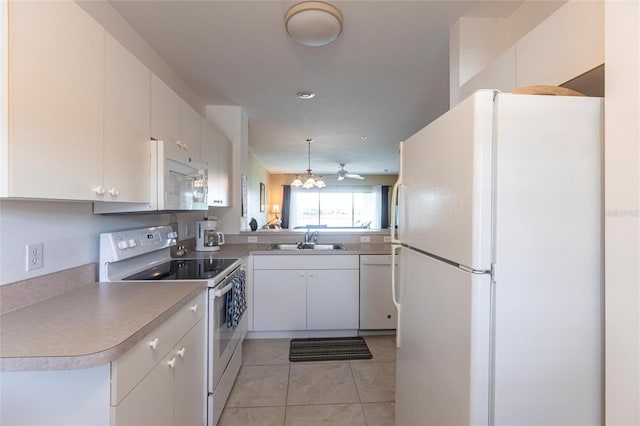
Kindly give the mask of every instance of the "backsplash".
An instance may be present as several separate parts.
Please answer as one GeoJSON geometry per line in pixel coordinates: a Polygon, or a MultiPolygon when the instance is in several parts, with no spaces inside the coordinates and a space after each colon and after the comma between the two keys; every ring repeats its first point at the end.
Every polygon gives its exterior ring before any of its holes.
{"type": "Polygon", "coordinates": [[[95,262],[86,265],[57,272],[22,281],[0,286],[0,314],[2,314],[61,294],[95,282],[97,277],[95,262]]]}

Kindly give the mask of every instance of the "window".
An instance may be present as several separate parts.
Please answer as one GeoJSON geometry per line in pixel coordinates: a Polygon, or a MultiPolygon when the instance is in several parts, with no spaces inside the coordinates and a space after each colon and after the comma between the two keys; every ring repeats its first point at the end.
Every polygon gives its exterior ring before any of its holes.
{"type": "Polygon", "coordinates": [[[341,228],[366,228],[379,229],[381,212],[381,186],[374,187],[360,187],[333,189],[328,188],[317,190],[293,189],[291,195],[291,205],[290,224],[291,228],[311,226],[341,228]]]}

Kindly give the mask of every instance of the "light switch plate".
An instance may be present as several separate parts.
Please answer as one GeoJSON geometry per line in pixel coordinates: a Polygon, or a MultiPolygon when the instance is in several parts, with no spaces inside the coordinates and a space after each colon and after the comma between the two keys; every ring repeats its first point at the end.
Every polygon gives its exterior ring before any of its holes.
{"type": "Polygon", "coordinates": [[[258,241],[258,237],[256,236],[251,236],[247,237],[248,239],[248,243],[257,243],[258,241]]]}
{"type": "Polygon", "coordinates": [[[389,236],[385,236],[384,238],[384,242],[387,243],[391,242],[391,237],[389,236]]]}
{"type": "Polygon", "coordinates": [[[363,243],[369,243],[370,241],[370,237],[368,236],[361,236],[360,238],[360,242],[363,243]]]}

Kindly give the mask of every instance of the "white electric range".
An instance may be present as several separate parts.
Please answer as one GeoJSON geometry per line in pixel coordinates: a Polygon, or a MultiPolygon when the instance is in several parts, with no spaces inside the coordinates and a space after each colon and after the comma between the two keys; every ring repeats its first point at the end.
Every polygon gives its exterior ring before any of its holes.
{"type": "Polygon", "coordinates": [[[247,332],[245,281],[245,267],[241,259],[216,257],[211,253],[205,258],[171,258],[171,246],[176,245],[177,234],[171,226],[159,226],[100,234],[100,280],[109,282],[161,280],[182,281],[206,281],[208,289],[207,324],[207,419],[209,426],[216,426],[241,365],[242,355],[242,342],[247,332]]]}

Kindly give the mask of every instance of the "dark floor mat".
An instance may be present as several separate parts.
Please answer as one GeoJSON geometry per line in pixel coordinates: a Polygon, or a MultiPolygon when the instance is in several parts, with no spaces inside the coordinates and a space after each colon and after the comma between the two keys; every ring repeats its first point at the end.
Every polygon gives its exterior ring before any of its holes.
{"type": "Polygon", "coordinates": [[[365,340],[361,337],[341,337],[339,338],[319,338],[291,339],[290,348],[289,360],[293,362],[313,361],[348,360],[371,359],[372,355],[367,346],[365,340]]]}

